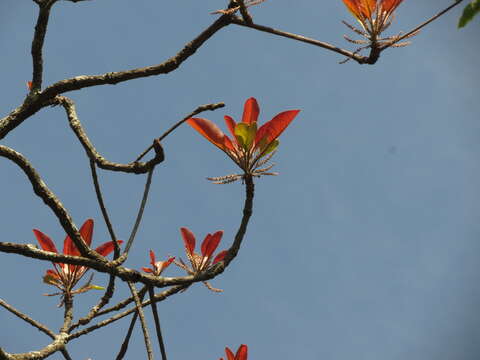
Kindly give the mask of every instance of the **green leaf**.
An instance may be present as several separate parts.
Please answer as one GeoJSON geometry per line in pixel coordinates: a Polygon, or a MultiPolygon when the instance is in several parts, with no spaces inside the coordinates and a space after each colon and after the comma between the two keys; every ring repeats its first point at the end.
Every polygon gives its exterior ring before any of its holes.
{"type": "Polygon", "coordinates": [[[463,13],[459,20],[458,27],[458,28],[462,28],[463,27],[475,17],[480,11],[480,0],[473,0],[464,8],[463,13]]]}
{"type": "Polygon", "coordinates": [[[262,157],[270,153],[275,150],[278,146],[279,144],[279,140],[275,140],[271,142],[270,142],[267,147],[263,153],[262,157]]]}
{"type": "Polygon", "coordinates": [[[256,123],[253,123],[249,125],[245,123],[238,123],[235,128],[235,135],[240,146],[241,146],[246,150],[250,149],[255,138],[257,127],[256,123]]]}

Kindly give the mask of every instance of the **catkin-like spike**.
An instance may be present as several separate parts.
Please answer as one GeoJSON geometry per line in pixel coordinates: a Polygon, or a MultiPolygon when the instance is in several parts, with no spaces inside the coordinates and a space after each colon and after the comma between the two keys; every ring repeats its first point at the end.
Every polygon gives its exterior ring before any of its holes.
{"type": "Polygon", "coordinates": [[[343,21],[341,22],[353,31],[362,36],[367,37],[368,37],[368,34],[365,32],[357,28],[350,24],[345,21],[343,21]]]}
{"type": "Polygon", "coordinates": [[[355,40],[350,38],[346,35],[343,35],[344,39],[351,43],[357,44],[357,45],[362,44],[366,44],[369,43],[365,40],[355,40]]]}

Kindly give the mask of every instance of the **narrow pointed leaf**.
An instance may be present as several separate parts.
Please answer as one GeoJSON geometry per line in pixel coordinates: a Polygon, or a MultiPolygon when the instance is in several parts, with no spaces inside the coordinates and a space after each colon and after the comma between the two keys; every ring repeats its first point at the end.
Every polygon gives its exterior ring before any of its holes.
{"type": "Polygon", "coordinates": [[[51,252],[58,253],[58,252],[55,245],[51,239],[45,234],[39,230],[35,229],[33,229],[33,231],[39,243],[43,250],[51,252]]]}
{"type": "Polygon", "coordinates": [[[150,258],[150,263],[153,267],[155,265],[156,259],[155,254],[153,250],[150,250],[149,254],[150,258]]]}
{"type": "Polygon", "coordinates": [[[207,253],[207,249],[211,240],[212,236],[210,233],[208,233],[203,241],[201,245],[201,253],[203,257],[207,256],[206,253],[207,253]]]}
{"type": "Polygon", "coordinates": [[[90,247],[92,240],[93,231],[94,227],[94,223],[93,219],[87,219],[84,223],[80,229],[80,233],[85,243],[90,247]]]}
{"type": "Polygon", "coordinates": [[[227,356],[227,360],[235,360],[235,357],[232,351],[227,347],[225,348],[225,352],[227,356]]]}
{"type": "Polygon", "coordinates": [[[195,247],[195,243],[196,243],[194,234],[187,228],[183,227],[180,229],[181,233],[187,253],[191,256],[193,255],[195,247]]]}
{"type": "Polygon", "coordinates": [[[251,98],[247,99],[244,106],[244,110],[242,120],[243,123],[248,124],[256,123],[258,119],[259,113],[260,111],[259,106],[255,98],[251,97],[251,98]]]}
{"type": "Polygon", "coordinates": [[[224,139],[225,135],[218,127],[218,126],[209,120],[201,118],[192,118],[188,120],[187,119],[187,123],[200,133],[203,136],[208,140],[221,149],[224,150],[224,139]]]}
{"type": "Polygon", "coordinates": [[[231,117],[227,115],[225,115],[224,118],[226,124],[229,131],[234,138],[235,138],[235,130],[236,124],[235,120],[231,117]]]}
{"type": "Polygon", "coordinates": [[[152,273],[154,271],[151,269],[146,267],[142,267],[142,269],[143,271],[148,273],[152,273]]]}

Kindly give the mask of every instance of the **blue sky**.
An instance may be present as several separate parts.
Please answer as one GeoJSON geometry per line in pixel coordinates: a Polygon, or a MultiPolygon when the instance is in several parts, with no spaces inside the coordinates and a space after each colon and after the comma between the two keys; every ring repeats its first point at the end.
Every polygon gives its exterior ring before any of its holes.
{"type": "MultiPolygon", "coordinates": [[[[480,354],[480,285],[480,193],[480,125],[478,121],[478,84],[479,26],[477,18],[463,30],[456,30],[460,7],[423,30],[408,47],[386,51],[375,66],[337,63],[343,58],[319,48],[232,25],[220,31],[174,73],[114,85],[91,88],[66,94],[76,102],[79,117],[95,146],[108,160],[128,163],[175,122],[201,104],[224,101],[226,108],[202,114],[222,127],[225,113],[239,120],[245,100],[252,95],[260,101],[262,123],[287,108],[303,110],[283,135],[275,161],[280,176],[258,178],[253,216],[240,254],[225,273],[211,282],[225,291],[217,295],[198,284],[160,304],[159,309],[170,359],[219,359],[225,346],[249,345],[250,359],[395,360],[477,360],[480,354]]],[[[95,0],[75,4],[61,0],[54,6],[45,45],[45,84],[78,75],[97,74],[160,63],[175,53],[216,18],[208,13],[224,6],[225,0],[159,2],[155,1],[95,0]]],[[[145,217],[126,266],[138,269],[148,263],[148,250],[184,257],[179,228],[187,225],[201,241],[206,233],[224,229],[223,249],[229,245],[240,221],[244,190],[240,184],[212,185],[204,177],[236,173],[235,164],[186,125],[165,139],[166,161],[156,170],[145,217]]],[[[45,108],[0,141],[27,156],[79,225],[89,216],[95,219],[94,245],[109,239],[93,194],[87,158],[70,129],[61,108],[45,108]]],[[[3,0],[0,4],[0,35],[2,74],[1,117],[22,102],[31,73],[30,44],[37,11],[32,1],[3,0]]],[[[33,193],[23,173],[9,161],[1,158],[2,242],[35,243],[32,228],[39,228],[60,243],[65,234],[48,208],[33,193]]],[[[255,22],[351,48],[341,36],[350,33],[340,20],[354,21],[341,2],[270,0],[251,10],[255,22]]],[[[1,298],[57,331],[64,312],[56,307],[58,299],[41,295],[52,290],[40,280],[49,263],[0,253],[1,298]]],[[[107,203],[119,238],[128,238],[143,189],[144,177],[100,172],[107,203]]],[[[75,359],[109,359],[116,354],[130,320],[123,320],[90,336],[74,340],[68,348],[75,359]]],[[[1,309],[0,346],[9,352],[29,351],[45,346],[50,339],[1,309]]],[[[388,35],[406,31],[451,3],[447,0],[402,3],[388,35]]],[[[76,296],[76,316],[82,316],[101,294],[92,292],[76,296]]],[[[137,328],[126,359],[145,357],[141,330],[137,328]]],[[[114,303],[128,295],[128,288],[120,283],[114,303]]],[[[94,282],[104,286],[108,278],[97,274],[94,282]]],[[[166,276],[181,275],[180,269],[169,268],[166,276]]]]}

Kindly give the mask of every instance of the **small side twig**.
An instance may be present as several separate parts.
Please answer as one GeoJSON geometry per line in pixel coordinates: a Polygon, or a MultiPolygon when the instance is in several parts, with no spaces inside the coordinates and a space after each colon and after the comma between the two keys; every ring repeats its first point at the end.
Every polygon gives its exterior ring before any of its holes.
{"type": "MultiPolygon", "coordinates": [[[[213,111],[226,105],[222,102],[218,103],[215,103],[202,105],[198,107],[192,112],[182,119],[175,124],[156,140],[160,142],[172,132],[186,121],[192,117],[200,113],[208,110],[213,111]]],[[[151,145],[135,159],[136,162],[141,160],[150,150],[155,146],[151,145]]]]}
{"type": "Polygon", "coordinates": [[[424,27],[432,22],[453,8],[462,2],[464,0],[458,0],[449,6],[432,17],[426,21],[422,23],[410,31],[403,35],[398,37],[393,41],[386,44],[380,48],[380,51],[382,51],[409,37],[418,32],[424,27]]]}

